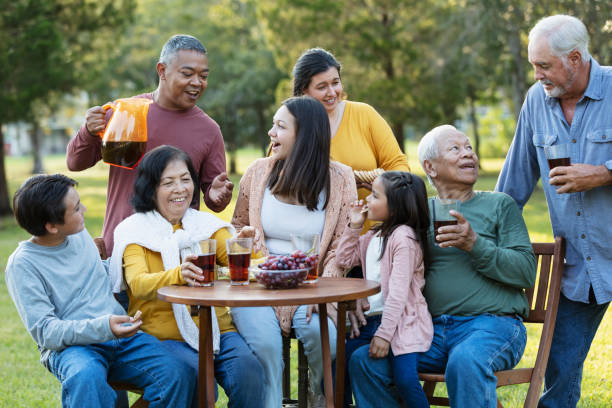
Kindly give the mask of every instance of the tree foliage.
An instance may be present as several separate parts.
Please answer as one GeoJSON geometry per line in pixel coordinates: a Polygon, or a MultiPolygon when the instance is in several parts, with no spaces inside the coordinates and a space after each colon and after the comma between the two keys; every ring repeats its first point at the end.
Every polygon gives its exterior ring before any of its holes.
{"type": "MultiPolygon", "coordinates": [[[[12,121],[23,120],[32,120],[34,104],[38,101],[44,101],[51,92],[68,92],[77,86],[84,86],[87,80],[97,73],[96,61],[91,59],[92,49],[103,50],[111,33],[128,22],[131,15],[132,0],[47,0],[43,1],[31,0],[3,0],[0,5],[0,142],[3,146],[1,125],[12,121]]],[[[3,148],[0,152],[0,215],[11,214],[4,165],[3,148]]]]}

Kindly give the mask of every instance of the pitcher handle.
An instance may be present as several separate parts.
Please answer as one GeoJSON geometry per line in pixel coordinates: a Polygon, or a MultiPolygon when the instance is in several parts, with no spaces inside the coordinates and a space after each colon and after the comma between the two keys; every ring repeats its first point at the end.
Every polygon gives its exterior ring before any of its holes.
{"type": "MultiPolygon", "coordinates": [[[[105,112],[105,113],[110,109],[116,110],[116,106],[114,102],[108,102],[101,107],[105,112]]],[[[108,120],[104,128],[99,133],[98,131],[98,135],[102,140],[107,127],[110,120],[108,120]]]]}

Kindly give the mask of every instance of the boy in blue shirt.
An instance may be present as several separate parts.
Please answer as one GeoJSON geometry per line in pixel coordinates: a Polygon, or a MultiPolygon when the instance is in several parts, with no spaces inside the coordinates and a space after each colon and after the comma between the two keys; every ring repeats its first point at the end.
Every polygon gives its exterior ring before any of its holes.
{"type": "Polygon", "coordinates": [[[196,392],[197,372],[169,355],[157,339],[138,330],[142,322],[139,317],[129,317],[113,296],[106,267],[100,258],[96,245],[84,226],[84,208],[75,189],[76,182],[64,175],[36,175],[27,180],[15,194],[13,202],[14,213],[20,226],[33,235],[29,240],[21,242],[8,260],[5,276],[9,293],[26,328],[37,344],[41,353],[41,363],[51,371],[62,384],[62,407],[111,407],[115,405],[116,394],[106,381],[127,382],[144,389],[143,397],[151,407],[189,407],[196,392]]]}

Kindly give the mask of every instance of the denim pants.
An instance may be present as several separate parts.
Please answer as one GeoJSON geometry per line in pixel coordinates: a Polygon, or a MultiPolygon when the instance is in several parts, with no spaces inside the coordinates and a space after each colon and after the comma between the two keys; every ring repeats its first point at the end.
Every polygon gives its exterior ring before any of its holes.
{"type": "MultiPolygon", "coordinates": [[[[388,357],[382,359],[390,362],[392,380],[405,406],[415,408],[428,408],[429,404],[419,381],[417,369],[418,353],[409,353],[395,356],[390,349],[388,357]]],[[[361,365],[363,360],[369,359],[369,345],[381,323],[381,315],[366,317],[367,324],[361,327],[359,337],[347,340],[346,349],[346,360],[350,366],[352,364],[361,365]]],[[[355,399],[358,407],[376,406],[368,403],[369,398],[363,395],[361,384],[368,381],[368,377],[361,377],[362,371],[357,369],[354,375],[350,377],[351,387],[345,389],[345,407],[350,403],[352,389],[354,389],[355,399]]],[[[345,378],[349,376],[351,369],[345,371],[345,378]]]]}
{"type": "MultiPolygon", "coordinates": [[[[242,337],[236,332],[222,333],[220,340],[220,351],[215,357],[214,362],[215,378],[223,388],[229,400],[229,407],[243,408],[262,408],[264,404],[264,372],[262,366],[251,351],[242,337]]],[[[171,355],[180,359],[198,372],[198,352],[182,341],[168,340],[161,343],[167,348],[171,355]]],[[[197,407],[198,396],[195,392],[193,408],[197,407]]]]}
{"type": "MultiPolygon", "coordinates": [[[[265,408],[279,408],[282,404],[282,373],[283,369],[282,352],[282,340],[280,327],[273,308],[269,307],[243,307],[231,309],[233,321],[240,333],[259,360],[265,372],[265,408]]],[[[316,387],[321,381],[323,374],[319,319],[317,314],[313,314],[310,322],[306,324],[306,314],[307,306],[303,305],[299,307],[294,315],[292,322],[297,338],[303,342],[311,373],[310,385],[316,387]]],[[[328,318],[331,358],[335,359],[336,330],[332,320],[328,318]]]]}
{"type": "MultiPolygon", "coordinates": [[[[442,315],[433,319],[434,327],[434,336],[431,348],[428,352],[419,354],[419,372],[444,372],[451,406],[458,408],[496,407],[496,382],[495,371],[513,368],[519,361],[526,345],[526,330],[521,320],[515,317],[485,314],[471,317],[442,315]]],[[[357,361],[353,355],[350,366],[352,377],[357,372],[366,379],[359,385],[366,401],[361,407],[399,407],[397,390],[391,387],[392,382],[391,367],[389,359],[365,359],[357,361]]]]}
{"type": "Polygon", "coordinates": [[[51,353],[49,363],[50,370],[62,384],[62,407],[72,407],[105,408],[115,406],[116,392],[108,385],[107,381],[129,382],[145,390],[143,396],[151,408],[160,407],[190,407],[197,386],[196,373],[192,368],[169,355],[158,340],[147,334],[140,332],[133,336],[96,344],[70,346],[64,350],[51,353]]]}
{"type": "Polygon", "coordinates": [[[583,365],[600,323],[610,303],[598,305],[594,301],[589,304],[570,300],[561,294],[550,354],[545,375],[544,392],[540,399],[538,407],[543,408],[555,408],[576,407],[580,397],[583,365]]]}

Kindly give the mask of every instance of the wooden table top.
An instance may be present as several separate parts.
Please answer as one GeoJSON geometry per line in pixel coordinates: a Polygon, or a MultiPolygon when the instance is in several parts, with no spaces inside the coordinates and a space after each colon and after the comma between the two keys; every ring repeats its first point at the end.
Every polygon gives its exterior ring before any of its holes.
{"type": "Polygon", "coordinates": [[[321,277],[316,284],[303,284],[293,289],[267,289],[262,285],[255,282],[242,286],[231,286],[229,281],[215,281],[214,286],[208,287],[171,286],[162,287],[158,291],[158,298],[167,302],[192,305],[237,307],[244,306],[280,306],[328,303],[342,301],[348,301],[366,297],[380,291],[380,284],[376,282],[362,279],[344,278],[333,278],[321,277]]]}

